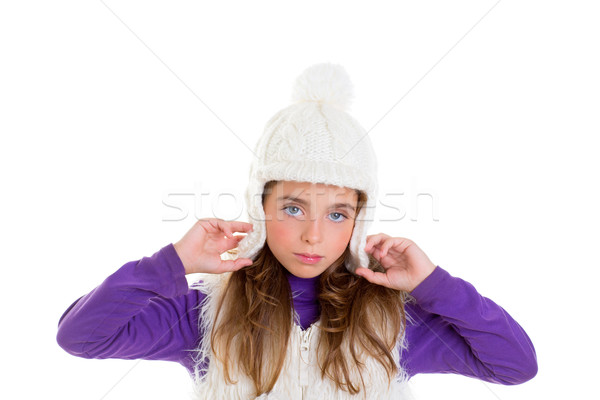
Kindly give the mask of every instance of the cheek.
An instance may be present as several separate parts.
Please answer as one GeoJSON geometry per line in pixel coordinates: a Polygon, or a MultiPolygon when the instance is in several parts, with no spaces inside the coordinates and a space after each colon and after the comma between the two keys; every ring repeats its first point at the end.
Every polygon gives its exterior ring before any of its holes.
{"type": "Polygon", "coordinates": [[[345,228],[331,233],[330,237],[336,238],[334,245],[337,251],[343,251],[349,243],[353,232],[353,224],[349,228],[345,226],[345,228]]]}
{"type": "Polygon", "coordinates": [[[266,226],[267,232],[267,237],[271,243],[283,244],[290,240],[292,236],[291,227],[287,224],[281,221],[269,221],[266,226]]]}

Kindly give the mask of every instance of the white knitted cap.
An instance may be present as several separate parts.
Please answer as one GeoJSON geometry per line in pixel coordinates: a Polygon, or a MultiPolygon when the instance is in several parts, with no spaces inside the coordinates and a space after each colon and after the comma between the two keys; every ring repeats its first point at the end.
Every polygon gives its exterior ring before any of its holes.
{"type": "Polygon", "coordinates": [[[249,221],[254,228],[238,245],[238,257],[254,259],[266,241],[265,213],[262,204],[262,196],[265,183],[271,180],[280,180],[328,184],[365,191],[368,200],[357,216],[349,246],[351,255],[345,266],[351,273],[359,266],[369,267],[369,259],[365,250],[367,231],[374,217],[378,187],[376,158],[370,139],[362,126],[346,112],[353,94],[352,84],[343,66],[324,62],[307,68],[296,80],[292,97],[293,104],[279,111],[267,122],[264,131],[255,148],[256,157],[253,161],[250,169],[248,186],[245,194],[249,221]]]}

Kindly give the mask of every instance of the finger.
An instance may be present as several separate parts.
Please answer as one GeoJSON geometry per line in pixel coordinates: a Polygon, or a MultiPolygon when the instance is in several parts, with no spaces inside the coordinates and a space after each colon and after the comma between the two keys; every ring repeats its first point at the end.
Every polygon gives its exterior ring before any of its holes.
{"type": "Polygon", "coordinates": [[[356,273],[369,281],[369,282],[383,286],[389,287],[389,282],[386,275],[383,273],[373,271],[369,269],[362,267],[356,268],[356,273]]]}
{"type": "Polygon", "coordinates": [[[369,251],[374,247],[378,246],[384,240],[390,236],[383,233],[373,235],[367,236],[367,243],[365,247],[365,251],[369,251]]]}
{"type": "Polygon", "coordinates": [[[248,235],[234,235],[230,238],[225,236],[223,239],[214,244],[216,247],[216,249],[220,254],[226,251],[229,251],[233,249],[238,247],[240,242],[248,235]]]}
{"type": "Polygon", "coordinates": [[[230,229],[234,232],[249,232],[253,231],[253,225],[249,223],[241,221],[231,221],[227,223],[230,225],[230,229]]]}
{"type": "Polygon", "coordinates": [[[236,270],[246,267],[247,267],[253,264],[253,262],[251,259],[245,258],[239,258],[235,260],[234,259],[234,263],[236,270]]]}
{"type": "Polygon", "coordinates": [[[228,250],[237,247],[240,241],[244,239],[247,235],[234,235],[230,238],[225,238],[226,242],[224,245],[227,249],[228,250]]]}
{"type": "Polygon", "coordinates": [[[233,232],[240,232],[244,233],[253,231],[253,226],[252,224],[240,221],[223,221],[222,226],[223,226],[223,230],[228,238],[234,238],[233,232]]]}
{"type": "Polygon", "coordinates": [[[246,237],[244,236],[237,236],[237,235],[232,238],[234,239],[227,239],[228,241],[226,246],[228,251],[234,249],[238,247],[240,242],[246,237]]]}
{"type": "Polygon", "coordinates": [[[380,262],[381,262],[381,252],[379,248],[376,247],[371,250],[371,254],[374,258],[380,262]]]}
{"type": "Polygon", "coordinates": [[[233,272],[248,266],[252,264],[252,260],[244,258],[239,258],[235,260],[224,260],[221,262],[221,266],[219,269],[223,272],[233,272]]]}
{"type": "Polygon", "coordinates": [[[396,244],[396,241],[393,239],[395,238],[389,238],[385,240],[381,247],[381,252],[380,257],[382,258],[386,256],[390,248],[396,244]]]}
{"type": "Polygon", "coordinates": [[[224,233],[226,237],[231,238],[232,236],[231,232],[227,228],[224,220],[216,218],[206,218],[198,220],[198,224],[200,224],[207,233],[212,234],[219,234],[224,233]]]}
{"type": "Polygon", "coordinates": [[[403,253],[411,244],[412,242],[408,239],[400,237],[390,238],[383,246],[382,251],[383,254],[382,257],[386,255],[390,249],[394,248],[393,249],[399,253],[403,253]]]}
{"type": "Polygon", "coordinates": [[[228,222],[227,222],[223,220],[217,220],[216,222],[220,230],[224,233],[227,238],[232,239],[233,239],[234,236],[231,228],[228,222]]]}
{"type": "Polygon", "coordinates": [[[206,219],[201,219],[197,222],[201,224],[206,228],[211,228],[215,230],[223,232],[228,237],[232,237],[234,231],[252,230],[252,225],[250,224],[238,221],[226,221],[222,219],[218,218],[204,218],[206,219]]]}

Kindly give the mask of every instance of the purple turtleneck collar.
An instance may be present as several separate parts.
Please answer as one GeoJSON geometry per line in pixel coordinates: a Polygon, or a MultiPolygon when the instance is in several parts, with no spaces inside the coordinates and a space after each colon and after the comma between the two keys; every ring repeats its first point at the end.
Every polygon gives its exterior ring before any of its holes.
{"type": "Polygon", "coordinates": [[[291,290],[293,299],[293,306],[300,319],[299,324],[303,329],[305,329],[318,320],[320,313],[318,298],[318,288],[319,276],[311,278],[301,278],[296,276],[285,270],[291,290]]]}

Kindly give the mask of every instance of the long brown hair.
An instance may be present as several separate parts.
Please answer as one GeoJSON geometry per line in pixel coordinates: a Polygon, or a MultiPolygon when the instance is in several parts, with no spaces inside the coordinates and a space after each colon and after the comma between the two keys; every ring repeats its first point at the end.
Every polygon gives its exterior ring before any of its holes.
{"type": "MultiPolygon", "coordinates": [[[[346,270],[345,261],[350,255],[349,247],[319,278],[320,330],[318,349],[322,377],[332,378],[338,388],[353,394],[359,393],[365,385],[363,380],[364,356],[372,357],[385,368],[390,382],[399,371],[392,355],[398,338],[404,334],[405,320],[404,301],[406,293],[370,283],[365,279],[346,270]],[[358,370],[362,382],[351,382],[351,370],[358,370]],[[349,355],[343,344],[349,345],[349,355]]],[[[232,273],[226,285],[224,294],[218,302],[215,321],[219,317],[219,324],[212,329],[210,341],[212,350],[223,364],[226,383],[233,383],[231,369],[236,367],[254,381],[257,396],[272,390],[283,366],[292,325],[292,298],[291,291],[284,269],[265,243],[251,265],[232,273]]],[[[357,215],[366,202],[366,195],[358,190],[357,215]]],[[[383,268],[373,256],[369,255],[371,269],[382,272],[383,268]]],[[[265,194],[276,181],[269,181],[263,192],[263,205],[265,194]]]]}

